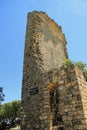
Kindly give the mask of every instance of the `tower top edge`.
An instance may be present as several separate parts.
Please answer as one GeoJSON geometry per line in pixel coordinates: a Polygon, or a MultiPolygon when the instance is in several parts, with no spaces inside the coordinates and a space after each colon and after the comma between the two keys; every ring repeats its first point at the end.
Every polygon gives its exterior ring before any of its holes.
{"type": "Polygon", "coordinates": [[[61,31],[65,42],[65,46],[67,44],[66,37],[65,39],[65,34],[63,33],[62,28],[58,23],[56,23],[54,19],[50,18],[46,12],[42,11],[38,11],[34,10],[36,11],[28,12],[28,19],[31,15],[33,17],[35,15],[39,16],[39,18],[48,20],[52,22],[60,31],[60,33],[61,31]],[[42,16],[42,17],[41,18],[41,16],[42,16]],[[44,17],[43,18],[43,16],[44,16],[44,17]]]}

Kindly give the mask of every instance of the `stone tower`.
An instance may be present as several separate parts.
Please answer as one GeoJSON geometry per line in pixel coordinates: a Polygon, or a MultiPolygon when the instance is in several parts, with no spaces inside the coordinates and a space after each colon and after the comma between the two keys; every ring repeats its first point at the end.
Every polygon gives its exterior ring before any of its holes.
{"type": "Polygon", "coordinates": [[[34,12],[28,14],[27,23],[26,38],[25,43],[24,62],[23,76],[22,89],[22,102],[21,115],[22,121],[21,130],[50,130],[52,126],[52,120],[53,122],[51,111],[50,98],[51,93],[49,91],[49,84],[52,80],[54,83],[54,89],[57,85],[56,80],[57,82],[57,77],[55,76],[55,72],[53,75],[53,71],[56,71],[60,66],[61,68],[62,63],[68,56],[67,57],[66,46],[66,40],[63,33],[62,32],[61,27],[56,24],[53,20],[48,17],[45,13],[41,12],[34,11],[34,12]]]}
{"type": "Polygon", "coordinates": [[[66,47],[66,41],[64,35],[61,30],[61,27],[59,26],[43,12],[35,12],[37,11],[30,13],[29,12],[27,22],[26,39],[25,43],[24,64],[23,74],[22,89],[22,98],[21,117],[22,121],[21,122],[21,130],[87,130],[87,83],[82,73],[78,68],[78,67],[73,65],[68,67],[60,67],[62,66],[62,62],[69,56],[67,56],[66,47]]]}

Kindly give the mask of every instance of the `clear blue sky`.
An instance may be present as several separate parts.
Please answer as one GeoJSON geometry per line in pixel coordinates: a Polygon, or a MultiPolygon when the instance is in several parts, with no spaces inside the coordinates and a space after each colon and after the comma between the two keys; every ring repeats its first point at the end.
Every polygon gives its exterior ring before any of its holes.
{"type": "Polygon", "coordinates": [[[74,61],[82,61],[86,63],[87,63],[87,0],[0,0],[0,84],[4,89],[4,94],[6,95],[5,100],[5,102],[9,102],[14,100],[17,99],[21,99],[21,90],[22,80],[23,62],[24,48],[25,40],[27,13],[36,10],[45,12],[52,18],[61,26],[62,26],[63,33],[65,33],[66,38],[68,45],[67,43],[67,48],[70,59],[74,61]]]}

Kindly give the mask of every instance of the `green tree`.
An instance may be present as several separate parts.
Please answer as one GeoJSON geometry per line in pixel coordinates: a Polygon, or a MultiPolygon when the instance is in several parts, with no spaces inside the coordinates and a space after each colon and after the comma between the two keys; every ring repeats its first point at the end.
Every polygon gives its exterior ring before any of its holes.
{"type": "Polygon", "coordinates": [[[15,100],[15,101],[1,105],[0,108],[1,109],[0,112],[0,122],[5,122],[3,121],[10,123],[8,124],[12,124],[11,125],[16,123],[16,119],[19,119],[20,118],[20,114],[21,102],[19,100],[15,100]]]}
{"type": "Polygon", "coordinates": [[[0,124],[2,120],[3,122],[4,116],[4,112],[3,105],[0,104],[0,124]]]}

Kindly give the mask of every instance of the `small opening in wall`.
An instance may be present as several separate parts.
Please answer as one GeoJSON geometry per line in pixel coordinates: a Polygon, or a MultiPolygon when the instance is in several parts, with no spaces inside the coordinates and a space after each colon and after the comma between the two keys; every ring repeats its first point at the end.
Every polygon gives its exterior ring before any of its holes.
{"type": "Polygon", "coordinates": [[[28,54],[29,57],[32,55],[28,54]]]}
{"type": "Polygon", "coordinates": [[[36,86],[36,83],[33,84],[36,86]]]}
{"type": "Polygon", "coordinates": [[[60,104],[59,103],[59,93],[60,92],[56,91],[56,103],[60,104]]]}
{"type": "Polygon", "coordinates": [[[50,91],[50,106],[52,112],[53,101],[54,99],[54,92],[50,91]]]}

